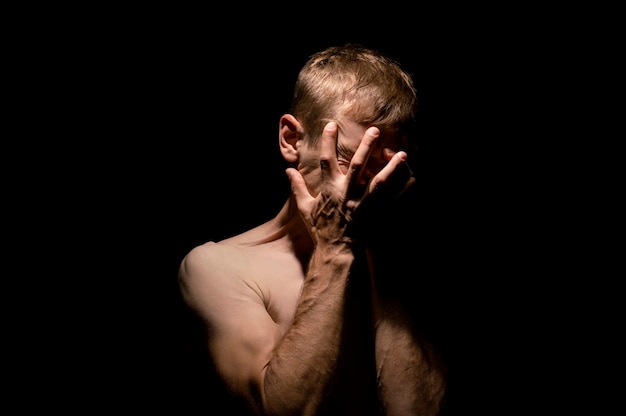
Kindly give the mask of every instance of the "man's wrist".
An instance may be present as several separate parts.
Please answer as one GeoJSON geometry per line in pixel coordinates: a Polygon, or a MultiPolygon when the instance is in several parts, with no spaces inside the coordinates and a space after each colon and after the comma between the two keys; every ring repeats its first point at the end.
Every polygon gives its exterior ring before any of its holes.
{"type": "Polygon", "coordinates": [[[352,258],[353,250],[353,243],[352,239],[346,236],[343,236],[338,238],[331,238],[321,237],[317,239],[316,243],[315,252],[322,253],[336,256],[349,254],[352,258]]]}

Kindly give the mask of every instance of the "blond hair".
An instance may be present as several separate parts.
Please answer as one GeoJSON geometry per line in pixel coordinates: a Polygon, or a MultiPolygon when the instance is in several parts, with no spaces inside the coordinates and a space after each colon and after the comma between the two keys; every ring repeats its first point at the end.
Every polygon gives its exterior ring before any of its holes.
{"type": "Polygon", "coordinates": [[[336,120],[342,116],[363,125],[375,125],[381,127],[402,129],[415,120],[417,98],[411,75],[401,68],[397,62],[377,51],[355,44],[347,44],[342,46],[334,46],[311,55],[300,71],[296,83],[290,111],[303,124],[306,135],[304,139],[314,144],[320,139],[324,125],[331,120],[336,120]]]}

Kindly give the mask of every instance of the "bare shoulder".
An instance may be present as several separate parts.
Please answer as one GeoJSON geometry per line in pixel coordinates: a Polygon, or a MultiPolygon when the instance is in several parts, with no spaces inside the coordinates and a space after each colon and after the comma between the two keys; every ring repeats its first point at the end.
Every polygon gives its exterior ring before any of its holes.
{"type": "Polygon", "coordinates": [[[225,255],[232,255],[232,248],[229,246],[216,243],[211,241],[195,247],[190,251],[186,255],[183,259],[180,266],[180,273],[186,275],[198,268],[208,267],[212,268],[223,263],[228,265],[228,262],[222,260],[225,255]]]}
{"type": "Polygon", "coordinates": [[[180,284],[191,284],[195,280],[199,279],[216,278],[219,276],[227,276],[236,272],[235,268],[241,263],[241,259],[242,253],[236,247],[229,245],[216,243],[211,241],[195,247],[181,260],[178,275],[180,284]]]}
{"type": "Polygon", "coordinates": [[[232,239],[228,241],[209,242],[193,248],[182,260],[179,268],[178,277],[180,289],[186,302],[191,308],[210,321],[233,319],[238,315],[233,313],[225,315],[223,310],[238,311],[240,315],[245,310],[265,310],[273,319],[286,325],[291,322],[304,277],[302,266],[294,254],[280,249],[275,245],[268,244],[246,245],[232,239]]]}

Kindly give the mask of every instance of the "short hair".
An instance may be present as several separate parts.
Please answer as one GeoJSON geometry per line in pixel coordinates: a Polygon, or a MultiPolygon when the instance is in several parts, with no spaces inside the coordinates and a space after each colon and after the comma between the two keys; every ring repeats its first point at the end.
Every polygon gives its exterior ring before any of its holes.
{"type": "Polygon", "coordinates": [[[389,128],[406,128],[414,122],[417,109],[417,96],[411,75],[402,68],[399,63],[378,51],[356,44],[348,44],[341,46],[333,46],[311,55],[299,72],[295,86],[290,112],[303,124],[305,131],[305,140],[314,145],[320,138],[325,124],[342,116],[362,125],[373,125],[389,128]]]}

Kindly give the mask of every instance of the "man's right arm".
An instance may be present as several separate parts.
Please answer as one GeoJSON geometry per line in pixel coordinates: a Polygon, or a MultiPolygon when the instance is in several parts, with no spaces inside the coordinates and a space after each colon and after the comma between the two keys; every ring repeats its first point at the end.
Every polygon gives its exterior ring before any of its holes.
{"type": "Polygon", "coordinates": [[[334,376],[340,352],[346,289],[354,257],[348,244],[344,242],[318,244],[311,258],[292,326],[277,346],[274,354],[266,369],[264,389],[264,408],[268,414],[291,414],[312,415],[316,414],[321,403],[328,384],[334,376]]]}
{"type": "Polygon", "coordinates": [[[353,212],[360,201],[350,201],[348,194],[352,186],[357,182],[360,171],[364,166],[379,134],[378,129],[368,129],[359,147],[353,157],[347,174],[343,174],[338,164],[336,152],[337,123],[329,123],[324,130],[321,143],[320,164],[323,181],[320,192],[314,196],[310,194],[303,177],[294,169],[287,169],[292,191],[303,221],[309,229],[315,248],[310,259],[292,326],[277,346],[266,370],[264,384],[264,407],[269,414],[317,415],[329,385],[333,380],[340,365],[340,353],[343,347],[348,285],[350,279],[368,276],[353,276],[355,257],[352,238],[349,233],[353,212]]]}
{"type": "Polygon", "coordinates": [[[344,307],[344,297],[354,258],[347,242],[321,242],[313,252],[291,327],[284,334],[268,312],[262,294],[235,277],[229,267],[235,262],[231,247],[212,244],[198,247],[185,257],[180,268],[180,284],[186,302],[206,324],[208,348],[216,369],[225,386],[237,396],[242,398],[255,413],[267,415],[317,415],[329,382],[333,379],[340,349],[344,307]]]}

